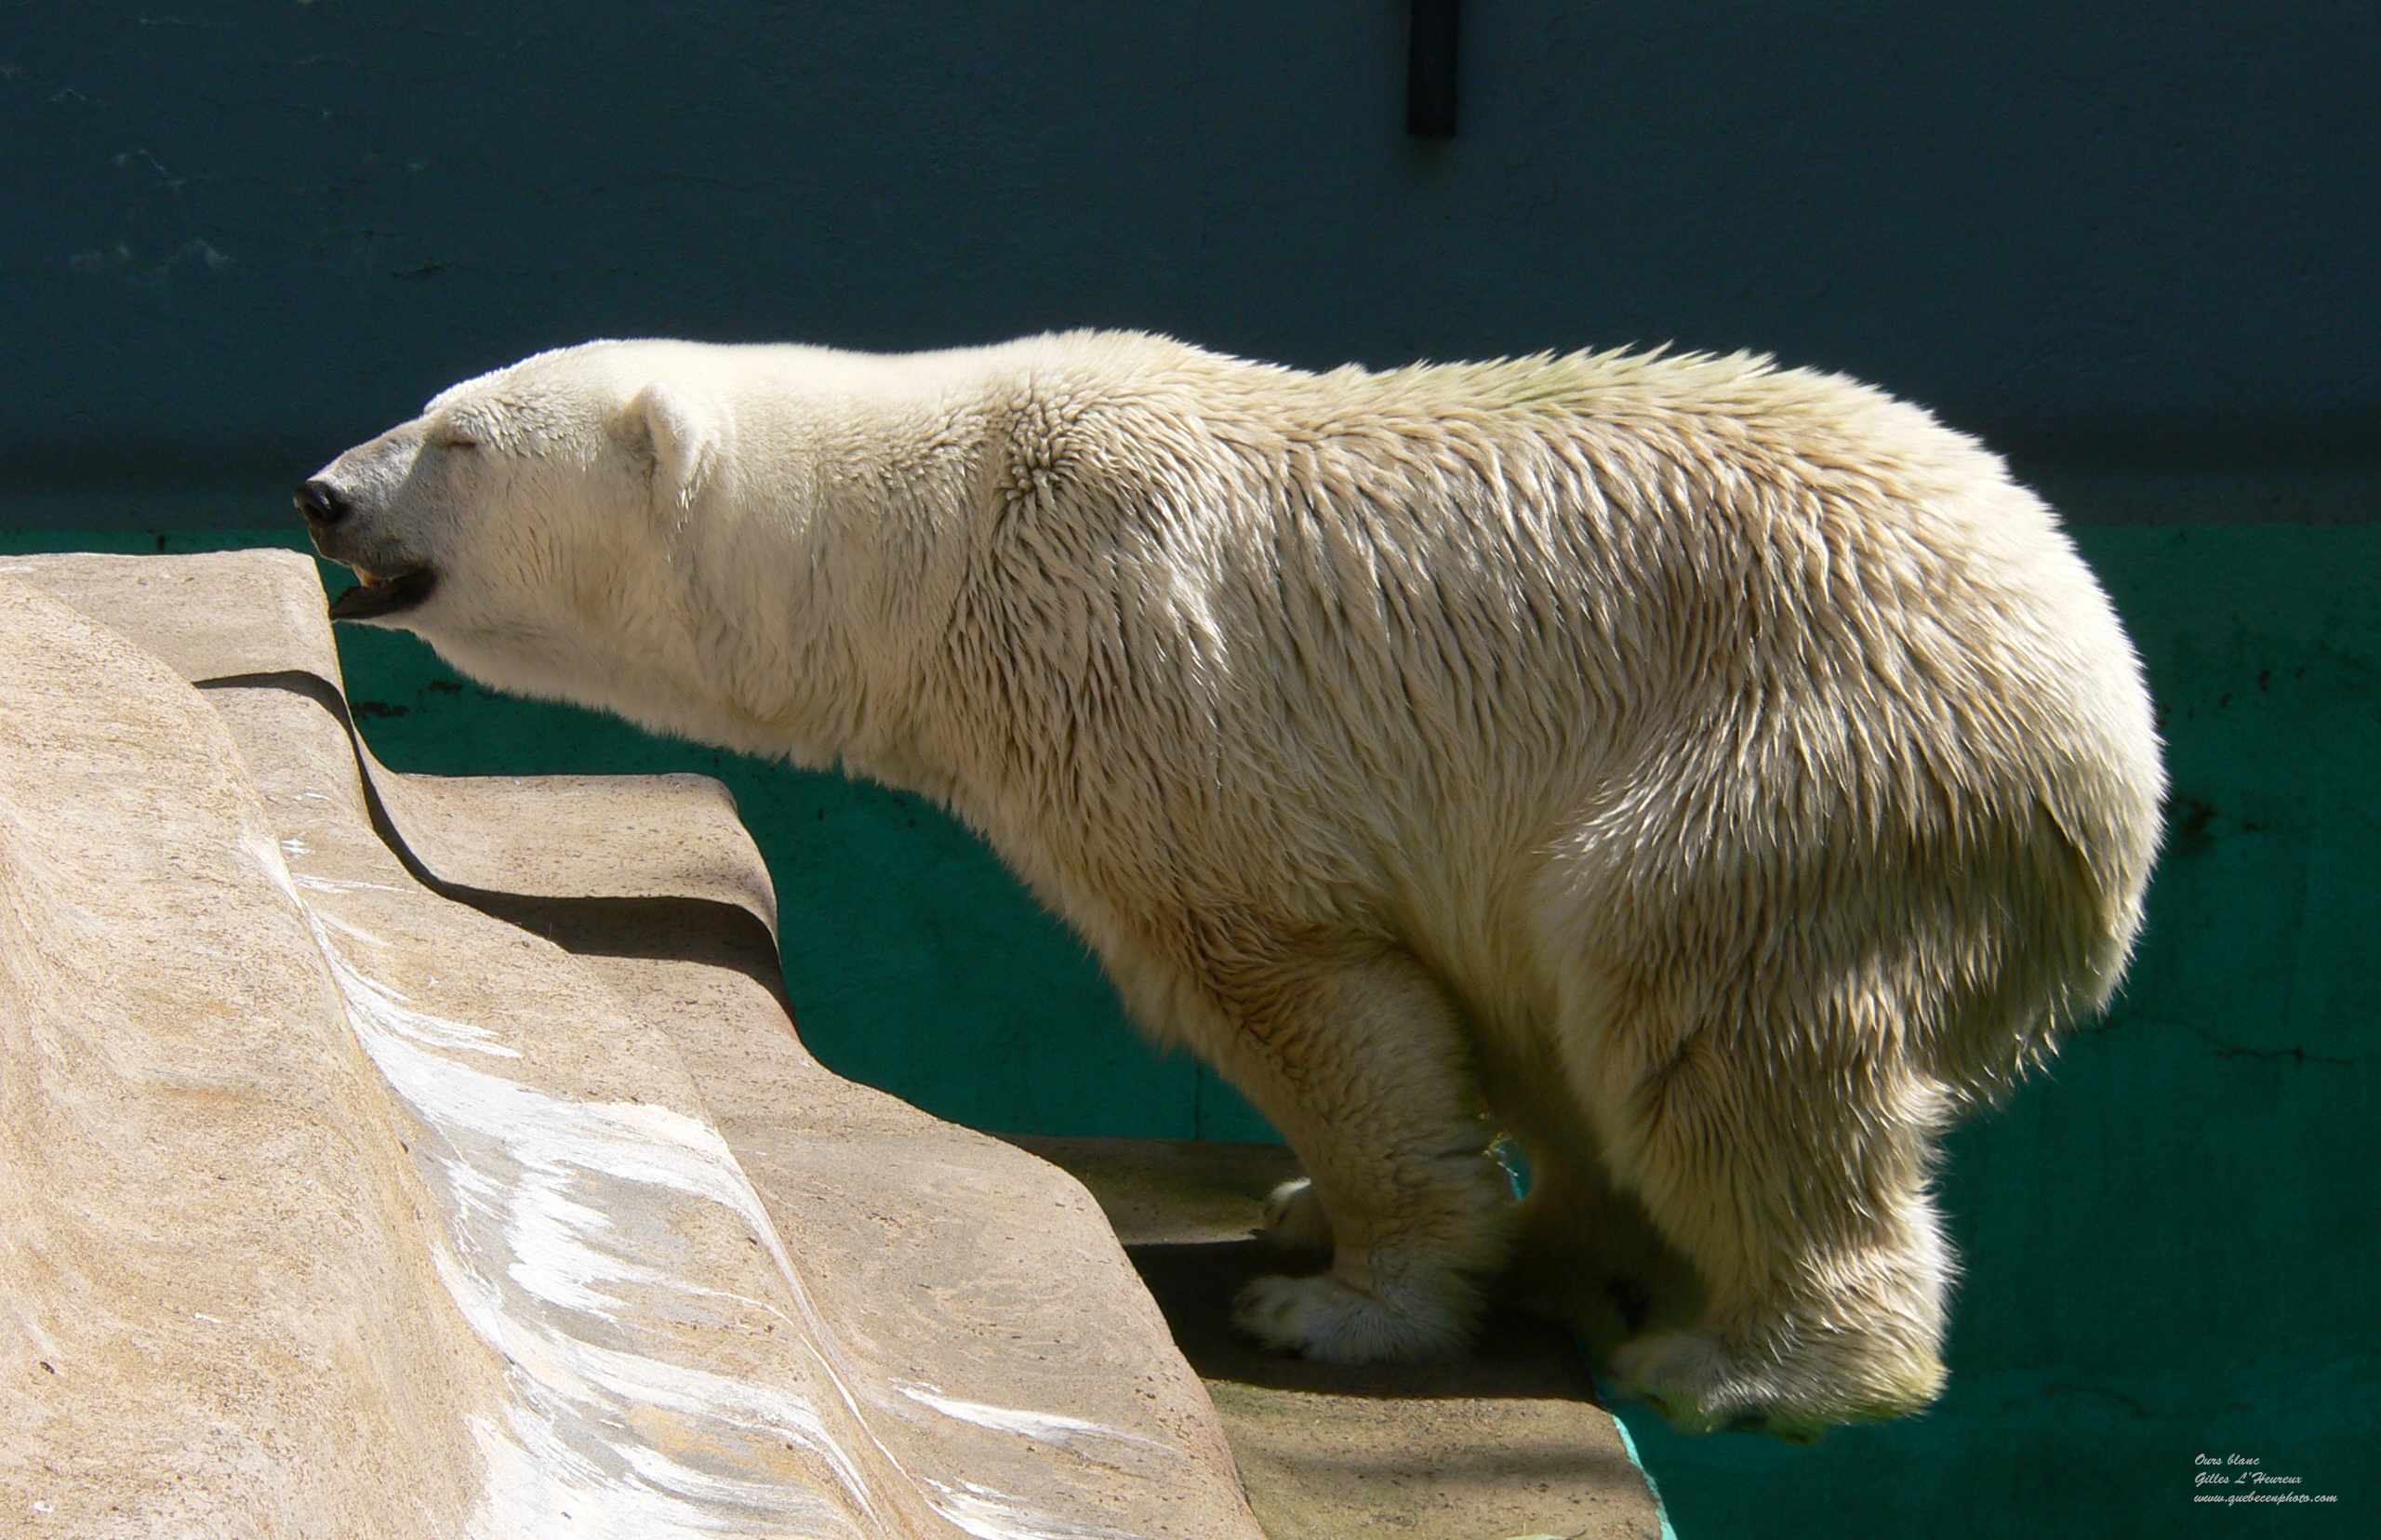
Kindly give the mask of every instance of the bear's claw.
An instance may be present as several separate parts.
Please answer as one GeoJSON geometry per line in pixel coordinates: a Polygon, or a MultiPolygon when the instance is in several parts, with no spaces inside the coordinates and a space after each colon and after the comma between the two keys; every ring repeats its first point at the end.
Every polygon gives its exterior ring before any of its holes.
{"type": "Polygon", "coordinates": [[[1257,1234],[1273,1247],[1286,1252],[1329,1254],[1335,1245],[1331,1223],[1310,1179],[1300,1178],[1278,1186],[1270,1194],[1257,1234]]]}

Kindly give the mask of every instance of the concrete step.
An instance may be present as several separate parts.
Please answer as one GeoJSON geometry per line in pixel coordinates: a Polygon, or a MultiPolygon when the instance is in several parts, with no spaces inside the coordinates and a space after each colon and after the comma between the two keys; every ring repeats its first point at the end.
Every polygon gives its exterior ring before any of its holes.
{"type": "Polygon", "coordinates": [[[1657,1500],[1565,1332],[1519,1312],[1494,1312],[1470,1358],[1442,1363],[1350,1366],[1315,1363],[1262,1351],[1228,1326],[1229,1305],[1244,1281],[1261,1273],[1316,1271],[1320,1258],[1299,1261],[1252,1237],[1271,1189],[1300,1174],[1295,1156],[1283,1145],[1010,1136],[1013,1142],[1073,1174],[1095,1196],[1215,1402],[1253,1510],[1270,1540],[1498,1540],[1515,1536],[1562,1536],[1568,1540],[1661,1540],[1665,1528],[1657,1500]]]}

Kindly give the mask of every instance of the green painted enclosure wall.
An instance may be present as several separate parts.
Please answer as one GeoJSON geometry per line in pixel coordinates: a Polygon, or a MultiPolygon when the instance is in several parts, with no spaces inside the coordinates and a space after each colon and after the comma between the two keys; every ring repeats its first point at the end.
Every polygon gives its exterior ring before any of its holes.
{"type": "MultiPolygon", "coordinates": [[[[2381,525],[2271,524],[2079,526],[2076,538],[2114,597],[2147,660],[2169,749],[2172,821],[2142,947],[2120,1002],[2003,1109],[1956,1133],[1941,1191],[1966,1268],[1955,1310],[1950,1394],[1931,1415],[1795,1451],[1755,1437],[1680,1438],[1637,1408],[1623,1412],[1684,1536],[2371,1534],[2381,1495],[2381,1334],[2373,1280],[2381,1276],[2381,525]],[[2237,1454],[2337,1505],[2208,1508],[2193,1457],[2237,1454]]],[[[806,1042],[831,1066],[961,1122],[1009,1132],[1269,1138],[1244,1103],[1187,1057],[1158,1057],[1133,1035],[1094,963],[967,833],[913,797],[668,742],[573,710],[499,698],[455,676],[411,638],[343,627],[342,657],[357,713],[379,755],[396,768],[452,774],[705,772],[727,781],[770,864],[779,895],[789,986],[806,1042]]],[[[10,549],[106,545],[142,551],[294,540],[273,530],[253,536],[0,537],[10,549]]]]}

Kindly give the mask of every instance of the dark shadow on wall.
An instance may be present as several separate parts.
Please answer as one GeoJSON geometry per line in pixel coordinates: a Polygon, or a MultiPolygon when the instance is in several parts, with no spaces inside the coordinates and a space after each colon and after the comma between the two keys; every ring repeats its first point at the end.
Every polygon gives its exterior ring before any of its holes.
{"type": "Polygon", "coordinates": [[[2369,6],[2101,5],[1590,7],[1531,0],[1464,7],[1458,137],[1425,143],[1406,135],[1404,0],[1017,10],[951,0],[762,7],[592,3],[534,14],[440,0],[264,7],[211,0],[174,16],[99,1],[16,7],[0,55],[0,141],[12,146],[12,219],[0,224],[0,291],[13,346],[0,361],[0,478],[20,489],[138,475],[285,485],[457,379],[541,348],[607,335],[801,340],[879,350],[950,346],[1085,324],[1162,329],[1224,350],[1314,367],[1635,344],[1759,352],[1875,380],[2019,453],[2248,455],[2268,441],[2328,458],[2381,436],[2381,15],[2369,6]],[[589,83],[644,82],[632,101],[589,83]]]}

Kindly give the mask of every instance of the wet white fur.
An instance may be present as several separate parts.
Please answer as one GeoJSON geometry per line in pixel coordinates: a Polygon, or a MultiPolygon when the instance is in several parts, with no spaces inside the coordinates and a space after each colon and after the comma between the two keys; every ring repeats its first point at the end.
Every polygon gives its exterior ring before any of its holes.
{"type": "Polygon", "coordinates": [[[1927,1192],[1938,1134],[2051,1051],[2059,1025],[2105,1002],[2127,959],[2159,834],[2160,752],[2135,652],[2052,513],[1979,445],[1866,386],[1753,359],[1601,354],[1314,376],[1136,335],[1079,333],[906,358],[660,342],[589,344],[469,381],[324,471],[357,506],[332,553],[371,569],[435,564],[438,591],[402,624],[492,685],[609,709],[650,728],[870,777],[944,801],[1095,946],[1141,1024],[1212,1062],[1281,1128],[1314,1183],[1281,1204],[1284,1233],[1334,1246],[1329,1272],[1254,1284],[1238,1319],[1266,1341],[1331,1360],[1409,1357],[1457,1348],[1494,1294],[1563,1314],[1627,1382],[1687,1427],[1747,1422],[1789,1435],[1919,1407],[1935,1396],[1950,1259],[1927,1192]],[[1486,1147],[1502,1131],[1527,1148],[1536,1186],[1519,1206],[1486,1147]]]}

